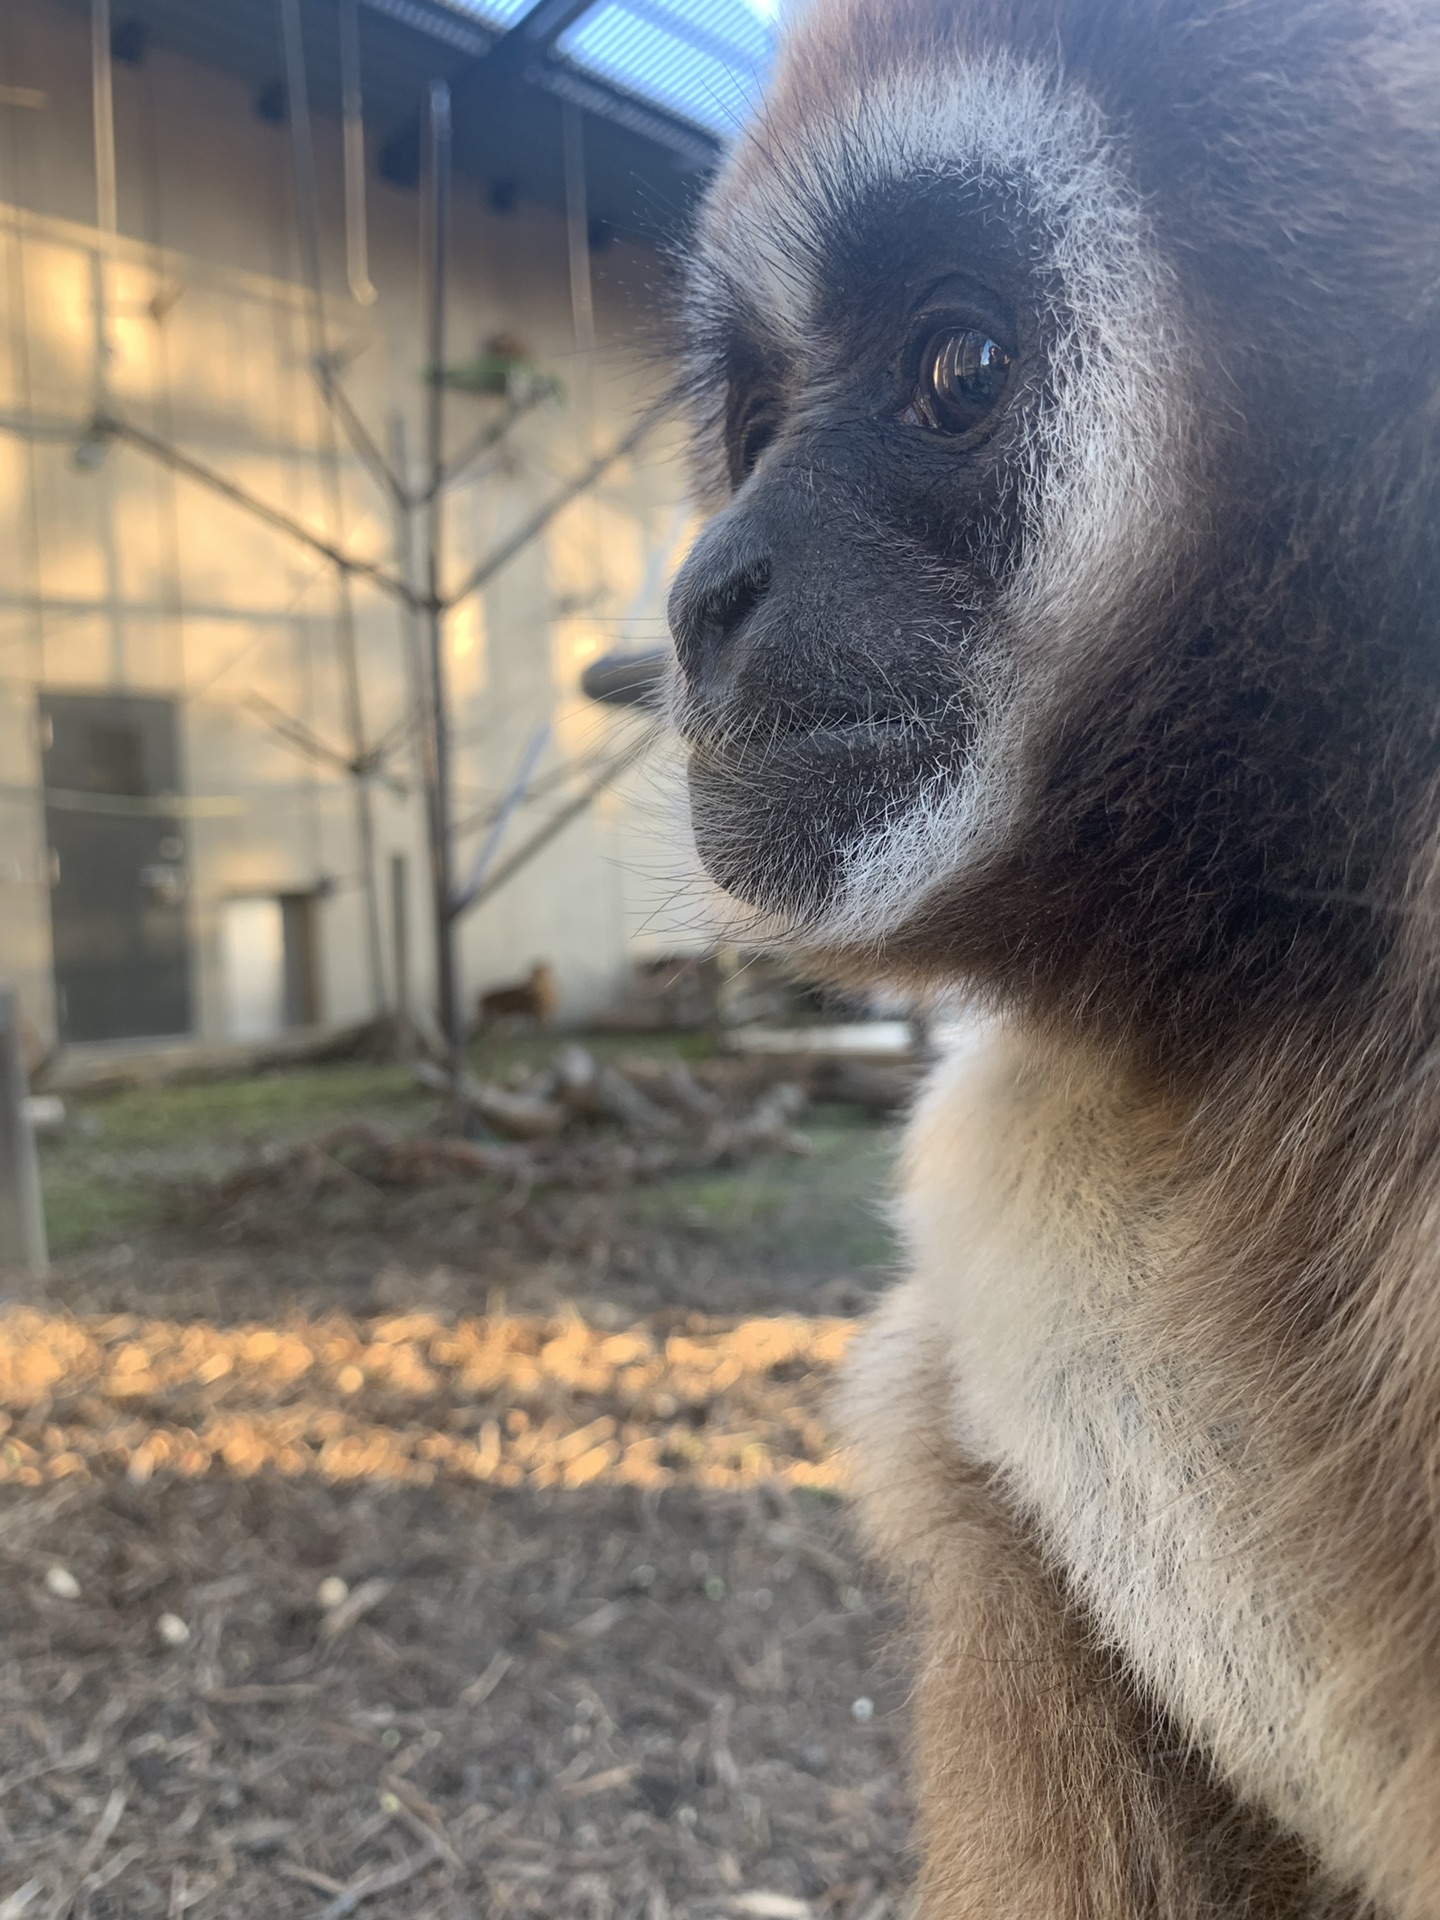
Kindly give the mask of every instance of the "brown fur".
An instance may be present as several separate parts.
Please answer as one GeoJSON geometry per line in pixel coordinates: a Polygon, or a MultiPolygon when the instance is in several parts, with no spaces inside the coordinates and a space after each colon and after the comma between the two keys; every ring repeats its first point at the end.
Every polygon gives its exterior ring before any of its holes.
{"type": "Polygon", "coordinates": [[[524,982],[487,990],[477,998],[477,1026],[483,1031],[506,1019],[527,1019],[542,1027],[550,1026],[560,1005],[560,991],[553,969],[544,961],[535,964],[524,982]]]}
{"type": "MultiPolygon", "coordinates": [[[[1318,1920],[1355,1920],[1372,1906],[1246,1794],[1227,1785],[1204,1748],[1153,1699],[1091,1615],[1030,1514],[998,1475],[957,1450],[949,1410],[953,1364],[920,1296],[906,1286],[894,1294],[859,1348],[844,1397],[844,1419],[854,1441],[855,1491],[874,1552],[911,1587],[916,1631],[916,1772],[923,1858],[919,1911],[925,1920],[1318,1920]]],[[[1262,1335],[1268,1315],[1235,1281],[1245,1273],[1224,1242],[1191,1253],[1141,1311],[1154,1365],[1178,1347],[1201,1362],[1208,1420],[1248,1415],[1257,1447],[1278,1450],[1263,1483],[1265,1510],[1233,1516],[1269,1560],[1285,1554],[1291,1529],[1304,1540],[1295,1586],[1314,1602],[1321,1545],[1344,1583],[1357,1569],[1332,1430],[1323,1434],[1325,1485],[1314,1485],[1315,1460],[1290,1473],[1280,1453],[1291,1427],[1275,1392],[1280,1355],[1262,1335]]],[[[1422,1726],[1432,1715],[1431,1629],[1371,1617],[1375,1587],[1354,1592],[1329,1635],[1353,1720],[1422,1726]]],[[[1393,1911],[1430,1916],[1434,1836],[1428,1755],[1404,1805],[1393,1809],[1373,1879],[1394,1878],[1405,1889],[1393,1911]]],[[[1189,1146],[1142,1094],[1136,1144],[1167,1165],[1189,1146]]],[[[1382,1584],[1405,1578],[1385,1516],[1372,1523],[1382,1584]]],[[[1302,1396],[1323,1385],[1308,1369],[1296,1386],[1302,1396]]],[[[1363,1492],[1375,1493],[1373,1458],[1363,1492]]],[[[1125,1075],[1121,1100],[1135,1098],[1125,1075]]]]}
{"type": "MultiPolygon", "coordinates": [[[[974,586],[974,549],[884,517],[884,466],[842,465],[856,410],[824,420],[825,388],[737,270],[785,190],[816,203],[785,244],[823,283],[850,189],[842,156],[817,183],[811,146],[885,85],[995,57],[1038,64],[1094,101],[1171,275],[1177,323],[1173,496],[1157,491],[1132,580],[1074,611],[1062,634],[1035,621],[1003,635],[1008,682],[994,730],[997,798],[975,853],[880,934],[826,936],[805,895],[788,931],[817,966],[972,985],[1003,1020],[985,1060],[936,1083],[913,1132],[903,1204],[913,1272],[862,1347],[847,1398],[862,1509],[877,1550],[916,1590],[923,1920],[1436,1920],[1440,1915],[1440,575],[1440,12],[1425,0],[819,0],[796,26],[767,103],[711,200],[701,252],[739,320],[699,320],[704,449],[759,385],[781,422],[676,590],[696,818],[722,883],[784,919],[775,863],[803,852],[810,805],[842,779],[832,758],[809,787],[803,680],[872,671],[871,630],[902,640],[905,601],[950,566],[974,586]],[[825,599],[866,540],[892,557],[869,603],[825,599]],[[722,815],[779,764],[786,769],[737,840],[722,815]],[[793,718],[752,748],[767,701],[793,718]],[[1005,1400],[1034,1392],[1036,1431],[1005,1400]]],[[[851,720],[828,687],[815,731],[851,720]]]]}

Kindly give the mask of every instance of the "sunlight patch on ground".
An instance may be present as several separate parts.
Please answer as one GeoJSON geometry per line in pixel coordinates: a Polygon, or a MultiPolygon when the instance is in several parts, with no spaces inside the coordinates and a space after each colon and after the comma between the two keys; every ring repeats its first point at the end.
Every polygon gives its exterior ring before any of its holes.
{"type": "Polygon", "coordinates": [[[795,1486],[839,1489],[845,1473],[824,1422],[827,1390],[856,1326],[849,1320],[773,1316],[726,1325],[697,1317],[607,1333],[573,1315],[551,1319],[502,1314],[451,1321],[420,1312],[355,1323],[340,1316],[245,1327],[15,1309],[0,1318],[0,1482],[32,1487],[68,1478],[123,1477],[142,1484],[155,1474],[252,1476],[266,1470],[339,1482],[372,1480],[420,1486],[447,1477],[508,1487],[673,1486],[739,1488],[774,1479],[795,1486]]]}

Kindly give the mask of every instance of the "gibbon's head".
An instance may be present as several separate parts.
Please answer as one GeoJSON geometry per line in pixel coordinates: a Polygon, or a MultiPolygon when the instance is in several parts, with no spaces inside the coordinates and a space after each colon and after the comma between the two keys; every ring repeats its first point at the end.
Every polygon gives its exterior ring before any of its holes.
{"type": "Polygon", "coordinates": [[[686,312],[701,487],[715,512],[676,581],[670,605],[694,834],[708,873],[766,929],[842,970],[878,967],[960,979],[1075,1013],[1186,1029],[1367,978],[1386,942],[1423,786],[1434,772],[1440,625],[1440,9],[1415,0],[815,0],[789,34],[770,93],[710,193],[689,270],[686,312]]]}

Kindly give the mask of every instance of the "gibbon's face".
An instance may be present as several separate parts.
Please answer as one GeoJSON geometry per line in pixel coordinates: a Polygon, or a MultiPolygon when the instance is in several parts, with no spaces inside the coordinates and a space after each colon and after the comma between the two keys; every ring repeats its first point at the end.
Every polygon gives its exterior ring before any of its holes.
{"type": "Polygon", "coordinates": [[[1143,0],[812,0],[792,32],[768,98],[710,193],[690,267],[686,309],[702,488],[715,512],[674,585],[675,715],[688,752],[692,826],[702,863],[766,937],[785,938],[845,970],[893,965],[1129,1014],[1143,1000],[1175,1031],[1184,993],[1259,1009],[1259,984],[1302,966],[1369,965],[1379,923],[1365,912],[1411,783],[1434,763],[1434,605],[1440,601],[1434,421],[1440,416],[1440,138],[1432,106],[1440,37],[1430,14],[1376,10],[1368,0],[1143,0]]]}
{"type": "Polygon", "coordinates": [[[813,118],[762,119],[710,203],[687,302],[710,491],[722,504],[675,582],[671,604],[695,840],[710,875],[775,928],[836,949],[883,939],[1003,840],[1016,773],[1010,736],[1034,689],[1133,610],[1149,579],[1163,576],[1186,500],[1186,371],[1172,321],[1170,280],[1090,103],[1010,59],[979,58],[921,78],[903,71],[813,118]]]}

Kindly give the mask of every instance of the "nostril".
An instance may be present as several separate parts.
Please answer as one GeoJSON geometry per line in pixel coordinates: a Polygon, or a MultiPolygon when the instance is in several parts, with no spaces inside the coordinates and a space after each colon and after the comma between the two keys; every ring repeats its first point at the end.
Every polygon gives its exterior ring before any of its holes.
{"type": "Polygon", "coordinates": [[[672,601],[672,628],[681,664],[693,682],[715,669],[729,642],[742,630],[768,593],[773,572],[768,560],[756,558],[722,572],[687,579],[682,575],[672,601]]]}
{"type": "Polygon", "coordinates": [[[752,565],[714,589],[701,616],[703,623],[710,629],[714,641],[728,640],[752,615],[767,593],[771,579],[770,563],[762,561],[752,565]]]}

